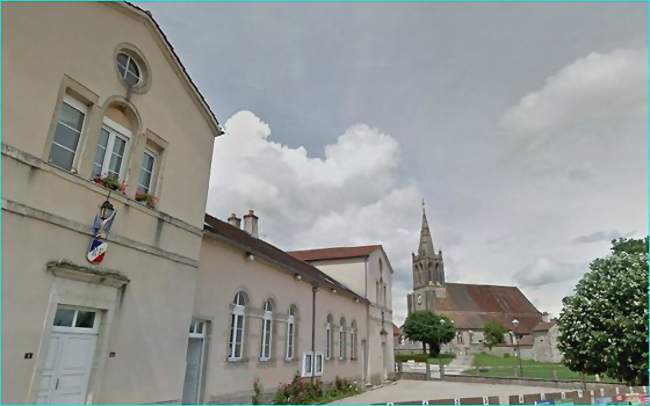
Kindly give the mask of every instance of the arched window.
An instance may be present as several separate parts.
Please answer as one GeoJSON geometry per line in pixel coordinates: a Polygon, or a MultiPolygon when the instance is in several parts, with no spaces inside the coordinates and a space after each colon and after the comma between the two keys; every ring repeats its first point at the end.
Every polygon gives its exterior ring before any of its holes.
{"type": "Polygon", "coordinates": [[[264,302],[264,313],[262,323],[261,343],[260,356],[260,361],[266,361],[271,358],[272,332],[272,303],[270,299],[264,302]]]}
{"type": "Polygon", "coordinates": [[[340,320],[339,333],[339,359],[343,361],[346,357],[346,337],[345,318],[341,318],[340,320]]]}
{"type": "Polygon", "coordinates": [[[387,303],[387,291],[386,284],[383,284],[383,303],[385,307],[387,303]]]}
{"type": "Polygon", "coordinates": [[[384,305],[385,303],[385,290],[383,280],[384,279],[380,277],[378,288],[378,304],[384,305]],[[382,297],[382,292],[383,292],[383,296],[382,297]]]}
{"type": "Polygon", "coordinates": [[[330,360],[332,358],[333,354],[333,343],[332,324],[333,320],[331,315],[328,315],[327,318],[326,329],[325,327],[326,338],[325,349],[326,347],[325,356],[326,360],[330,360]]]}
{"type": "Polygon", "coordinates": [[[242,356],[244,337],[244,332],[246,297],[243,292],[237,292],[232,302],[231,325],[231,329],[229,343],[229,349],[228,360],[239,360],[242,356]]]}
{"type": "Polygon", "coordinates": [[[292,304],[289,309],[289,313],[287,321],[286,346],[286,360],[292,360],[294,356],[295,350],[295,323],[296,307],[292,304]]]}
{"type": "Polygon", "coordinates": [[[352,321],[351,325],[350,336],[350,357],[353,361],[354,360],[358,359],[357,342],[357,326],[356,321],[352,321]]]}

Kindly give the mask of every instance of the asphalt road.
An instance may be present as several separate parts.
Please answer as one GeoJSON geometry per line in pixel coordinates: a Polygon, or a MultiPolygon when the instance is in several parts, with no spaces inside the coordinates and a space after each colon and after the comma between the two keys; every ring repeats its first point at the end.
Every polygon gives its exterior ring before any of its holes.
{"type": "MultiPolygon", "coordinates": [[[[508,396],[520,394],[549,393],[563,391],[568,391],[572,389],[563,389],[544,387],[491,384],[469,383],[434,381],[398,380],[397,382],[374,390],[370,390],[358,395],[339,400],[333,403],[342,404],[346,403],[350,404],[408,401],[415,401],[452,398],[487,396],[500,396],[500,404],[508,404],[508,396]]],[[[581,389],[578,384],[575,389],[581,389]]]]}

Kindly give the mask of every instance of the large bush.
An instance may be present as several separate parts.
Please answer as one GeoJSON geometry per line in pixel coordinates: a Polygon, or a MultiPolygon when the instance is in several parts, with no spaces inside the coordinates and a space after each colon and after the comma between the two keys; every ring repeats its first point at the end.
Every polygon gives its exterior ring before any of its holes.
{"type": "Polygon", "coordinates": [[[599,258],[590,263],[590,269],[578,283],[572,296],[563,299],[564,307],[559,318],[560,333],[558,346],[564,356],[564,363],[573,371],[591,374],[601,374],[633,384],[647,384],[648,380],[648,238],[641,240],[629,239],[620,239],[612,242],[612,254],[604,258],[599,258]]]}

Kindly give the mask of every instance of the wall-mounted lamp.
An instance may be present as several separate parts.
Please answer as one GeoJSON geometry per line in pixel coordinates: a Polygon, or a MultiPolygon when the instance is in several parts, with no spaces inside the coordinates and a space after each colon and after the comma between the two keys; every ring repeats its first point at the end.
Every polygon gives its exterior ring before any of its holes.
{"type": "Polygon", "coordinates": [[[354,299],[355,303],[359,303],[360,302],[359,298],[356,298],[354,299]]]}
{"type": "Polygon", "coordinates": [[[302,275],[298,274],[296,274],[295,277],[296,280],[301,281],[303,279],[302,275]]]}
{"type": "Polygon", "coordinates": [[[113,205],[110,203],[108,199],[101,205],[100,210],[100,219],[105,220],[111,217],[115,210],[113,205]]]}
{"type": "Polygon", "coordinates": [[[255,259],[255,257],[253,253],[249,252],[247,252],[246,257],[249,261],[254,261],[255,259]]]}
{"type": "Polygon", "coordinates": [[[331,291],[332,293],[336,293],[338,291],[334,288],[332,288],[331,291]]]}

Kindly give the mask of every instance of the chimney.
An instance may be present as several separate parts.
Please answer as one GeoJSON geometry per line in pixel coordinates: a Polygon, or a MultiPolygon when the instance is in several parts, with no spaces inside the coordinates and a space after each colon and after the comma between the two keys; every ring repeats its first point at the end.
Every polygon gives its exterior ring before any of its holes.
{"type": "Polygon", "coordinates": [[[543,312],[542,315],[542,321],[547,323],[550,322],[550,316],[548,312],[543,312]]]}
{"type": "Polygon", "coordinates": [[[258,217],[255,215],[253,210],[249,210],[247,214],[243,216],[244,224],[244,231],[248,232],[252,237],[258,238],[258,217]]]}
{"type": "Polygon", "coordinates": [[[241,219],[237,217],[235,213],[232,213],[228,219],[228,223],[233,226],[239,229],[241,228],[241,219]]]}

